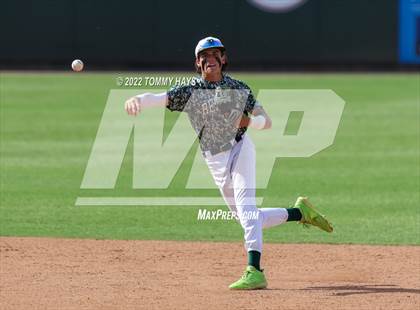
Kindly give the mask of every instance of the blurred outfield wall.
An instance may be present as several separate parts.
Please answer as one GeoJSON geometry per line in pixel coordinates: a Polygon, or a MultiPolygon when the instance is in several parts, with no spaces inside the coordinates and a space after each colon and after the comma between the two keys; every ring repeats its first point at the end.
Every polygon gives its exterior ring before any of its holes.
{"type": "Polygon", "coordinates": [[[231,66],[235,69],[273,69],[288,66],[327,65],[395,66],[398,62],[398,0],[307,0],[300,6],[288,12],[272,13],[264,11],[245,0],[228,1],[196,1],[192,0],[174,1],[141,1],[137,0],[121,1],[54,0],[10,1],[1,1],[0,20],[1,46],[0,51],[0,68],[12,68],[24,66],[35,68],[58,68],[76,58],[82,59],[93,68],[140,68],[187,69],[192,68],[194,44],[202,37],[212,35],[220,37],[228,48],[231,66]]]}

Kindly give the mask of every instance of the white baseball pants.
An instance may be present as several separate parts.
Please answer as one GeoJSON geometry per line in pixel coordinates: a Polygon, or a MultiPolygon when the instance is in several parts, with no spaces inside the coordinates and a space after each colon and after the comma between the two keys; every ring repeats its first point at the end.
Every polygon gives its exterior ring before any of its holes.
{"type": "Polygon", "coordinates": [[[286,208],[262,208],[260,209],[256,207],[256,157],[254,144],[250,138],[245,134],[240,142],[235,143],[232,149],[212,156],[203,156],[206,162],[216,184],[219,188],[224,199],[230,210],[236,213],[239,221],[244,230],[245,248],[248,251],[255,251],[262,252],[262,229],[282,224],[287,221],[288,215],[286,208]],[[257,216],[248,216],[251,214],[257,214],[257,216]]]}

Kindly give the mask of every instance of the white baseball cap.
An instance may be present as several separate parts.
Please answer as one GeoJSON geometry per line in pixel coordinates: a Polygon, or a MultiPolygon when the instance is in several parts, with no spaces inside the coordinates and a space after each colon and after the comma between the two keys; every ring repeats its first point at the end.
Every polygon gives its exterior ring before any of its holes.
{"type": "Polygon", "coordinates": [[[199,41],[195,49],[195,56],[197,57],[199,53],[207,49],[214,48],[218,48],[222,50],[223,52],[225,49],[220,39],[213,37],[207,37],[199,41]]]}

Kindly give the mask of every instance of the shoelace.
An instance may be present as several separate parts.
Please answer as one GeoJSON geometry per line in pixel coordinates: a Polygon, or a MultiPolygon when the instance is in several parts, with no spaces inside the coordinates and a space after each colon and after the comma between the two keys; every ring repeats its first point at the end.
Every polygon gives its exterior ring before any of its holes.
{"type": "Polygon", "coordinates": [[[245,271],[244,272],[241,278],[242,279],[246,279],[249,273],[250,275],[251,272],[247,270],[245,271]]]}

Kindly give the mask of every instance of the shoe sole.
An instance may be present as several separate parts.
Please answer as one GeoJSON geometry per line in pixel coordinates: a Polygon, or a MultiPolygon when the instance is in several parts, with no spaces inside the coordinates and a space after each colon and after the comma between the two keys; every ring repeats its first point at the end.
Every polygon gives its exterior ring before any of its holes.
{"type": "Polygon", "coordinates": [[[298,200],[299,201],[303,203],[306,206],[311,209],[318,214],[321,219],[325,222],[325,225],[313,225],[316,226],[322,230],[330,233],[333,232],[333,228],[331,224],[321,213],[316,210],[314,206],[310,203],[307,197],[299,197],[298,200]],[[329,228],[327,229],[321,228],[321,226],[326,226],[329,228]]]}
{"type": "Polygon", "coordinates": [[[266,284],[262,286],[259,286],[251,288],[231,288],[229,287],[230,290],[258,290],[267,288],[267,284],[266,284]]]}

